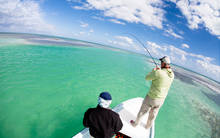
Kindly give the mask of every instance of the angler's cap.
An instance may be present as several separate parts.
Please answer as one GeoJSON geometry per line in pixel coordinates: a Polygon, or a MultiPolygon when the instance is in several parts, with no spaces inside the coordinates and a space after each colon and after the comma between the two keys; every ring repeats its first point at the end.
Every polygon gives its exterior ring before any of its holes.
{"type": "Polygon", "coordinates": [[[107,92],[103,92],[99,95],[98,102],[99,106],[101,106],[103,108],[109,108],[110,105],[112,101],[112,99],[111,95],[107,92]]]}
{"type": "Polygon", "coordinates": [[[165,56],[159,59],[162,63],[163,62],[167,64],[170,64],[171,62],[169,57],[167,56],[165,56]]]}
{"type": "Polygon", "coordinates": [[[105,100],[112,100],[112,99],[111,95],[107,92],[103,92],[101,93],[100,93],[99,97],[103,98],[105,100]]]}

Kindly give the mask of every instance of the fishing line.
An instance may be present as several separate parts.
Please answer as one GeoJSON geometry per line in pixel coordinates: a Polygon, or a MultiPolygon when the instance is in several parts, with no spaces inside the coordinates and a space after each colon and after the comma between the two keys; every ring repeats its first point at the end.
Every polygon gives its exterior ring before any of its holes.
{"type": "Polygon", "coordinates": [[[130,33],[124,33],[127,34],[131,36],[137,40],[135,41],[138,41],[141,45],[148,53],[152,59],[155,65],[158,67],[158,66],[154,59],[150,53],[149,51],[139,39],[134,35],[130,33]]]}

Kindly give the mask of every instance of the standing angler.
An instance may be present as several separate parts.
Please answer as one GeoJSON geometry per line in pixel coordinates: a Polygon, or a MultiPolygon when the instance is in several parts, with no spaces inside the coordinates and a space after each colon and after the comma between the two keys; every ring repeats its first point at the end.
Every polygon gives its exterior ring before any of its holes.
{"type": "Polygon", "coordinates": [[[133,127],[136,127],[138,124],[142,116],[150,110],[149,115],[146,126],[145,127],[146,129],[151,128],[152,124],[156,118],[157,114],[158,114],[159,110],[163,104],[168,93],[168,91],[172,83],[174,78],[174,74],[170,67],[170,61],[169,57],[165,56],[163,58],[159,59],[161,62],[161,69],[157,67],[155,68],[146,76],[146,80],[151,80],[152,82],[150,90],[143,101],[142,105],[135,121],[131,120],[130,122],[133,127]]]}

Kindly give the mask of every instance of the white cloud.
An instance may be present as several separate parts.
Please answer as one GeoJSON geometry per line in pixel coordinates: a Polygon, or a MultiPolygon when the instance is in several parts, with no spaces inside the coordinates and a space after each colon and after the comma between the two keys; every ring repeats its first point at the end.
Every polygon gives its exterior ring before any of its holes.
{"type": "Polygon", "coordinates": [[[219,80],[220,76],[220,66],[215,65],[213,64],[209,64],[211,63],[201,60],[196,60],[196,66],[197,64],[200,68],[199,69],[202,74],[206,74],[209,73],[213,75],[214,76],[215,74],[215,77],[219,79],[218,82],[220,79],[219,80]]]}
{"type": "Polygon", "coordinates": [[[190,48],[190,46],[184,43],[184,45],[183,43],[181,47],[184,48],[190,48]]]}
{"type": "Polygon", "coordinates": [[[214,35],[216,35],[219,39],[220,35],[220,1],[218,0],[181,0],[175,1],[173,0],[174,4],[175,2],[178,8],[179,7],[183,14],[185,15],[191,29],[195,29],[199,28],[199,25],[204,25],[209,32],[214,35]]]}
{"type": "Polygon", "coordinates": [[[128,43],[122,41],[114,40],[108,40],[108,42],[114,45],[119,46],[125,47],[128,48],[129,47],[128,43]]]}
{"type": "Polygon", "coordinates": [[[192,53],[190,53],[171,45],[159,45],[153,42],[147,41],[148,49],[152,55],[154,57],[159,58],[165,55],[167,55],[171,58],[171,62],[178,65],[185,67],[207,76],[219,81],[220,81],[219,76],[220,78],[220,66],[216,65],[212,63],[210,63],[216,59],[198,54],[192,53]]]}
{"type": "Polygon", "coordinates": [[[0,3],[0,29],[1,31],[18,32],[28,32],[47,33],[53,33],[55,30],[54,26],[51,25],[45,22],[45,21],[43,18],[43,13],[42,13],[39,5],[40,4],[35,1],[31,0],[1,0],[0,3]]]}
{"type": "Polygon", "coordinates": [[[104,21],[104,18],[103,18],[96,16],[92,16],[92,18],[97,20],[104,21]]]}
{"type": "Polygon", "coordinates": [[[109,43],[114,45],[116,46],[120,46],[122,48],[133,50],[141,52],[143,50],[142,47],[141,47],[134,42],[132,38],[125,36],[115,36],[115,39],[113,40],[108,40],[109,43]]]}
{"type": "Polygon", "coordinates": [[[90,29],[89,33],[93,33],[95,31],[92,29],[90,29]]]}
{"type": "Polygon", "coordinates": [[[174,37],[177,38],[182,39],[184,38],[180,35],[176,33],[171,29],[167,29],[166,31],[165,29],[166,35],[170,36],[169,35],[174,37]]]}
{"type": "Polygon", "coordinates": [[[95,31],[92,29],[90,29],[87,34],[89,36],[95,31]]]}
{"type": "Polygon", "coordinates": [[[163,55],[158,51],[165,51],[163,52],[167,51],[167,48],[166,47],[162,47],[157,44],[153,42],[147,41],[147,45],[150,46],[150,49],[147,47],[151,53],[152,53],[158,57],[160,57],[165,56],[163,55]]]}
{"type": "Polygon", "coordinates": [[[88,30],[87,30],[76,32],[72,35],[76,36],[80,36],[83,37],[90,36],[93,32],[94,34],[94,30],[92,29],[88,30]]]}
{"type": "Polygon", "coordinates": [[[84,5],[82,6],[72,6],[70,7],[76,10],[89,10],[93,9],[89,4],[80,2],[80,3],[84,5]]]}
{"type": "Polygon", "coordinates": [[[133,39],[130,38],[126,36],[116,36],[117,39],[124,41],[129,44],[133,44],[133,39]]]}
{"type": "Polygon", "coordinates": [[[169,0],[172,2],[176,3],[176,0],[169,0]]]}
{"type": "Polygon", "coordinates": [[[170,49],[170,51],[174,53],[182,56],[183,55],[187,55],[187,51],[186,53],[185,51],[175,47],[175,46],[170,45],[168,48],[170,49]]]}
{"type": "MultiPolygon", "coordinates": [[[[120,21],[116,19],[109,19],[108,21],[118,24],[125,25],[125,23],[120,21]]],[[[105,19],[101,17],[93,16],[92,17],[92,18],[100,21],[105,21],[105,19]]]]}
{"type": "Polygon", "coordinates": [[[83,31],[79,32],[79,35],[84,35],[85,33],[86,32],[81,32],[83,31]]]}
{"type": "Polygon", "coordinates": [[[79,6],[70,6],[74,9],[79,10],[87,10],[87,8],[79,6]]]}
{"type": "MultiPolygon", "coordinates": [[[[125,23],[120,21],[116,19],[109,19],[108,21],[118,24],[125,25],[125,23]]],[[[105,19],[100,17],[94,16],[92,16],[92,18],[100,21],[105,21],[105,19]]]]}
{"type": "MultiPolygon", "coordinates": [[[[141,23],[150,26],[156,27],[162,29],[162,22],[164,18],[164,10],[160,7],[163,3],[162,0],[147,0],[149,1],[144,0],[140,0],[136,1],[132,0],[100,0],[88,0],[81,5],[81,9],[92,9],[101,10],[105,16],[111,17],[129,22],[134,23],[141,23]]],[[[80,7],[75,7],[75,9],[80,9],[80,7]]]]}
{"type": "Polygon", "coordinates": [[[111,19],[108,21],[110,21],[117,24],[125,25],[125,23],[117,20],[115,19],[111,19]]]}
{"type": "Polygon", "coordinates": [[[190,53],[189,52],[189,56],[195,57],[199,59],[201,59],[206,62],[210,62],[214,60],[214,58],[208,57],[202,55],[190,53]]]}
{"type": "Polygon", "coordinates": [[[80,22],[80,26],[84,28],[88,27],[90,25],[88,23],[80,22]]]}

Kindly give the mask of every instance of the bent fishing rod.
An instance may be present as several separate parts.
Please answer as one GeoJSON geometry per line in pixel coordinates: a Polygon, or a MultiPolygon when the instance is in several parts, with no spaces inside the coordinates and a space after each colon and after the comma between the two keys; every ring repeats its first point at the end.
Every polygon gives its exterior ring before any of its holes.
{"type": "Polygon", "coordinates": [[[130,33],[124,33],[129,35],[136,39],[136,41],[138,41],[141,45],[148,53],[152,59],[153,61],[157,68],[158,67],[159,67],[152,56],[149,51],[141,41],[134,35],[130,33]]]}

